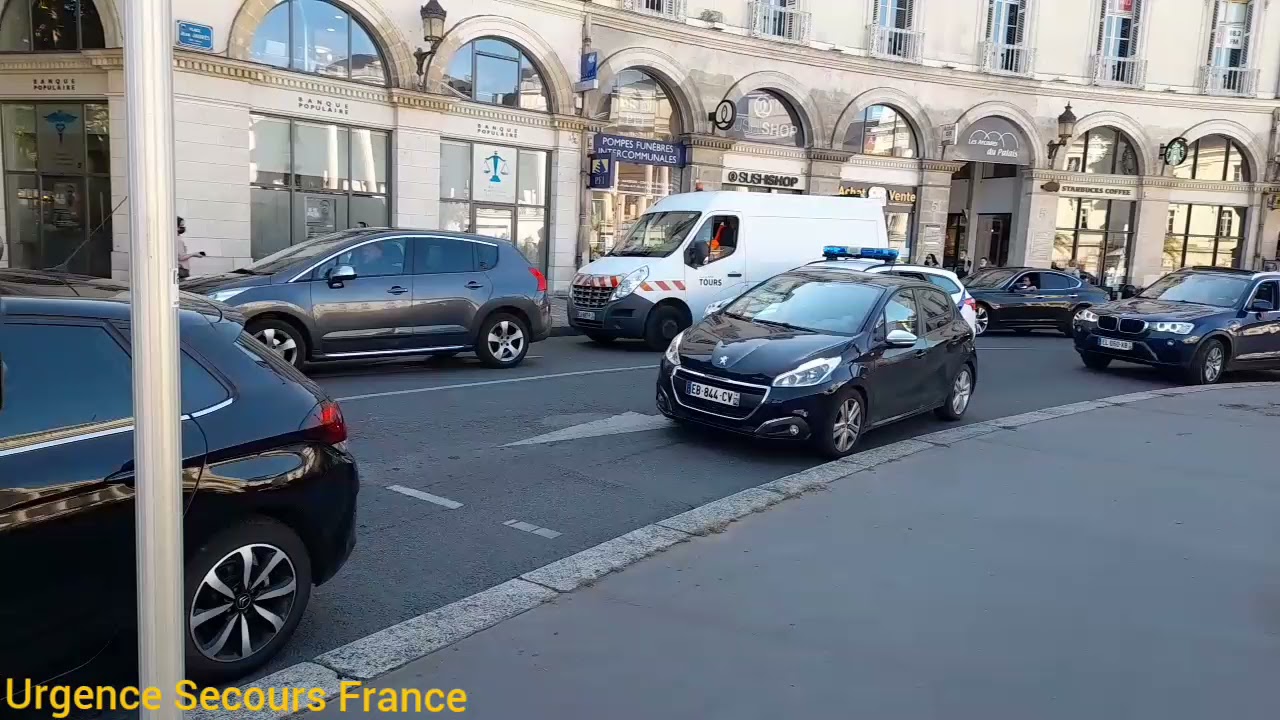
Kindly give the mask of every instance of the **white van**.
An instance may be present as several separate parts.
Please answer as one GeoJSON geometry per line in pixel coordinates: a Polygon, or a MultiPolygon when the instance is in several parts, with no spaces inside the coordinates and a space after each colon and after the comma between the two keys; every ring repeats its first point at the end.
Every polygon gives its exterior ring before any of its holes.
{"type": "Polygon", "coordinates": [[[709,303],[735,297],[768,278],[820,258],[825,245],[846,245],[867,248],[888,248],[883,202],[873,199],[731,192],[697,192],[668,196],[647,210],[608,254],[581,268],[573,280],[568,308],[569,324],[599,343],[621,338],[643,338],[652,349],[663,350],[677,333],[700,319],[709,303]]]}

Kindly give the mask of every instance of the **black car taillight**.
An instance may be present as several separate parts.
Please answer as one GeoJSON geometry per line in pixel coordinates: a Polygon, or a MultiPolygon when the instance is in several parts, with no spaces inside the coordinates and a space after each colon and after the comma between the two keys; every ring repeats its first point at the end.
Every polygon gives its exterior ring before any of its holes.
{"type": "Polygon", "coordinates": [[[338,404],[331,400],[324,400],[318,407],[318,412],[313,414],[308,425],[304,429],[310,439],[327,444],[335,445],[346,441],[348,437],[347,427],[341,410],[338,404]]]}

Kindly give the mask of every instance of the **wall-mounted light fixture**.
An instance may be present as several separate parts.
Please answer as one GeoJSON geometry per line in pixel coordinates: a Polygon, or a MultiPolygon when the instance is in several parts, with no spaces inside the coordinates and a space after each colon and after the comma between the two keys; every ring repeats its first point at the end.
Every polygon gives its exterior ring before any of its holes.
{"type": "Polygon", "coordinates": [[[431,0],[419,9],[423,25],[423,39],[427,47],[415,49],[414,56],[417,62],[417,71],[423,91],[425,91],[425,77],[424,70],[427,59],[433,55],[439,42],[443,39],[447,13],[437,0],[431,0]]]}
{"type": "Polygon", "coordinates": [[[1048,157],[1050,165],[1054,164],[1058,151],[1069,143],[1074,136],[1077,122],[1077,118],[1073,112],[1069,102],[1064,111],[1058,118],[1058,140],[1048,143],[1048,157]]]}

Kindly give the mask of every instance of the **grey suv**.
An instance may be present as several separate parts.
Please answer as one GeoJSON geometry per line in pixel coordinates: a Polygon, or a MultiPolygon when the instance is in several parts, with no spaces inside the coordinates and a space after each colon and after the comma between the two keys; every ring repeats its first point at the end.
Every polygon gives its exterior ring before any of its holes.
{"type": "Polygon", "coordinates": [[[530,343],[548,338],[552,322],[546,277],[510,244],[481,236],[432,231],[361,228],[318,237],[290,247],[225,275],[196,277],[182,283],[183,290],[199,293],[237,308],[247,317],[246,330],[295,366],[315,361],[425,354],[450,355],[473,350],[482,362],[492,367],[512,367],[522,362],[530,343]]]}

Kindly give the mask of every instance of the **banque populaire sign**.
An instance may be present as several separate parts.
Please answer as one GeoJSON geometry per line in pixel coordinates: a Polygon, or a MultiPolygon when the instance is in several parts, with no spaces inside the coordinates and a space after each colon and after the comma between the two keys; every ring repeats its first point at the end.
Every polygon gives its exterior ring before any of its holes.
{"type": "Polygon", "coordinates": [[[989,116],[976,121],[959,132],[957,140],[955,156],[957,160],[1016,165],[1031,165],[1033,148],[1028,146],[1020,129],[1007,119],[996,116],[989,116]]]}
{"type": "Polygon", "coordinates": [[[610,155],[617,162],[646,165],[681,167],[685,166],[685,149],[683,145],[671,143],[616,135],[596,134],[593,147],[595,155],[610,155]]]}

